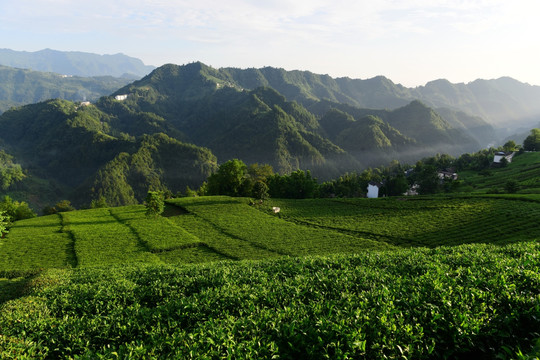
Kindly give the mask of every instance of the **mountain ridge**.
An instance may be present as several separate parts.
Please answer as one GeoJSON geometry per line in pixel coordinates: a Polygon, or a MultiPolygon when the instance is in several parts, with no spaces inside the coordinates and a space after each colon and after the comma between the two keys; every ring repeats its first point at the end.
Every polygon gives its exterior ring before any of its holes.
{"type": "Polygon", "coordinates": [[[17,51],[9,49],[0,49],[0,64],[13,67],[29,69],[46,72],[53,72],[68,75],[89,77],[92,76],[107,76],[135,78],[139,78],[147,74],[155,68],[154,66],[146,65],[139,59],[122,54],[104,55],[78,51],[61,51],[49,49],[45,49],[33,52],[21,51],[17,51]]]}

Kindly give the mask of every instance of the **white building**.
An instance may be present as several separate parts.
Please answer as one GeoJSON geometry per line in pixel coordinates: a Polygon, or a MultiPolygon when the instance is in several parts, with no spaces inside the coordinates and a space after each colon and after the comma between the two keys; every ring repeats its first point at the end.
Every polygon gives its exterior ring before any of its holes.
{"type": "Polygon", "coordinates": [[[367,192],[367,198],[378,198],[379,190],[381,184],[372,181],[368,183],[367,192]]]}
{"type": "Polygon", "coordinates": [[[121,95],[117,95],[115,96],[115,100],[122,101],[126,99],[127,99],[128,95],[127,94],[123,94],[121,95]]]}
{"type": "Polygon", "coordinates": [[[512,159],[515,153],[516,152],[504,152],[500,151],[502,152],[497,152],[494,156],[494,158],[493,163],[500,164],[503,158],[507,158],[506,159],[508,163],[512,162],[512,159]]]}

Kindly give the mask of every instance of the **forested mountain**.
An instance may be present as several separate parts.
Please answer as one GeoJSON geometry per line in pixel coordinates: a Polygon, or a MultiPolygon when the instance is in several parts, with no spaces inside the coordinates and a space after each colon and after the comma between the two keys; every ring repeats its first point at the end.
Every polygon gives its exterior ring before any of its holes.
{"type": "MultiPolygon", "coordinates": [[[[435,110],[422,101],[407,99],[412,91],[381,77],[363,81],[337,79],[305,72],[288,72],[270,68],[241,70],[212,68],[201,63],[193,63],[182,66],[168,64],[88,106],[64,100],[51,100],[10,110],[0,116],[0,150],[5,149],[29,176],[17,185],[20,191],[30,186],[54,187],[46,196],[72,199],[77,204],[87,204],[92,200],[105,199],[110,206],[140,202],[148,189],[182,191],[188,186],[197,187],[216,169],[217,164],[235,158],[251,163],[270,164],[278,173],[289,173],[298,169],[308,169],[321,180],[333,178],[347,172],[385,164],[394,159],[404,162],[414,162],[422,157],[439,153],[460,154],[481,149],[493,138],[493,128],[481,118],[445,107],[435,110]],[[380,109],[358,107],[360,101],[372,104],[381,100],[380,109]],[[126,95],[117,100],[114,95],[126,95]]],[[[458,97],[453,102],[466,101],[458,97]]]]}
{"type": "MultiPolygon", "coordinates": [[[[10,110],[0,116],[0,123],[2,144],[30,176],[17,186],[15,190],[32,192],[27,188],[42,180],[50,182],[50,186],[54,185],[57,198],[71,198],[77,205],[88,204],[90,200],[103,196],[113,205],[127,204],[141,201],[148,188],[182,190],[187,186],[198,187],[217,166],[216,158],[209,150],[178,141],[156,131],[156,135],[147,135],[136,138],[120,131],[111,126],[115,121],[114,116],[105,113],[93,106],[83,106],[64,100],[50,100],[45,102],[10,110]]],[[[147,114],[134,113],[131,119],[145,127],[149,120],[147,114]]],[[[34,199],[34,204],[41,204],[41,199],[34,199]]],[[[48,199],[55,195],[45,194],[48,199]]]]}
{"type": "Polygon", "coordinates": [[[121,54],[109,55],[100,55],[91,53],[70,51],[68,52],[46,49],[34,52],[18,51],[7,49],[0,49],[0,64],[7,66],[46,72],[52,72],[61,74],[87,77],[98,76],[103,76],[126,77],[130,79],[139,78],[151,72],[156,67],[145,65],[141,60],[121,54]]]}
{"type": "Polygon", "coordinates": [[[13,106],[17,106],[35,103],[55,98],[59,98],[74,101],[95,101],[100,97],[111,93],[132,81],[126,78],[117,78],[110,76],[82,77],[77,76],[71,77],[67,77],[59,74],[47,72],[41,72],[9,67],[0,65],[0,113],[8,109],[13,106]]]}
{"type": "Polygon", "coordinates": [[[507,128],[515,128],[522,125],[540,121],[540,86],[532,86],[507,77],[491,80],[477,80],[467,84],[453,84],[443,79],[433,81],[416,88],[407,88],[382,76],[369,79],[332,78],[327,75],[320,75],[305,71],[289,71],[268,67],[260,69],[242,69],[226,68],[215,72],[213,76],[242,88],[252,89],[259,86],[270,86],[291,100],[295,100],[306,105],[315,100],[327,99],[334,102],[345,103],[363,108],[394,109],[405,105],[414,100],[420,100],[427,105],[434,108],[447,108],[483,118],[492,124],[507,128]]]}

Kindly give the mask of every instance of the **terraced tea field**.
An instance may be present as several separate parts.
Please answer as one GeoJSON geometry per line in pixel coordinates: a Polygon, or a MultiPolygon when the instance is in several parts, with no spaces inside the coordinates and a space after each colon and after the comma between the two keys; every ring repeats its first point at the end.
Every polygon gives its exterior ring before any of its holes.
{"type": "Polygon", "coordinates": [[[488,243],[503,244],[540,238],[540,196],[532,195],[448,197],[412,197],[377,199],[344,199],[272,200],[262,207],[249,206],[247,199],[224,197],[183,198],[170,201],[165,216],[147,217],[143,206],[134,206],[76,211],[16,222],[6,238],[0,240],[0,270],[79,267],[134,263],[166,263],[173,264],[196,263],[226,260],[252,260],[290,256],[323,255],[338,253],[356,253],[400,247],[435,247],[443,245],[451,246],[467,243],[488,243]],[[280,214],[272,213],[271,206],[280,206],[280,214]]]}
{"type": "Polygon", "coordinates": [[[286,255],[295,256],[364,251],[368,249],[389,249],[388,244],[342,233],[295,224],[264,213],[248,205],[246,199],[237,199],[226,197],[186,198],[172,201],[165,216],[146,217],[144,205],[104,209],[84,210],[25,220],[15,223],[7,237],[0,242],[4,257],[0,259],[0,270],[58,267],[80,267],[132,263],[192,263],[225,260],[262,259],[286,255]]]}
{"type": "Polygon", "coordinates": [[[444,245],[450,246],[468,243],[487,243],[504,244],[512,242],[540,239],[540,198],[536,195],[505,195],[501,196],[435,197],[413,197],[370,199],[339,199],[329,200],[325,199],[303,200],[270,200],[270,206],[280,206],[283,219],[308,226],[312,226],[322,229],[328,229],[379,241],[383,241],[398,246],[419,246],[434,247],[444,245]]]}
{"type": "Polygon", "coordinates": [[[540,245],[540,195],[513,195],[355,199],[271,200],[263,206],[250,206],[247,199],[224,197],[181,198],[170,201],[163,216],[146,217],[144,205],[76,211],[16,222],[6,238],[0,240],[0,359],[112,358],[131,359],[168,358],[218,358],[455,359],[532,359],[540,354],[540,245]],[[271,206],[280,206],[281,212],[275,215],[271,206]]]}
{"type": "Polygon", "coordinates": [[[506,182],[511,180],[517,182],[519,188],[518,192],[540,194],[540,152],[529,152],[514,156],[512,163],[506,167],[500,168],[496,168],[481,172],[473,171],[465,171],[459,173],[459,177],[464,180],[464,186],[471,186],[476,192],[484,192],[495,189],[502,191],[506,182]]]}

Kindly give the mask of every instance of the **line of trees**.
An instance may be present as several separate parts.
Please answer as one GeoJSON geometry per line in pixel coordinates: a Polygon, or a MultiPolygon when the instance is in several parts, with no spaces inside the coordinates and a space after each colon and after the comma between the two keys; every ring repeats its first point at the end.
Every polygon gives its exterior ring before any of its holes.
{"type": "MultiPolygon", "coordinates": [[[[347,173],[336,179],[319,184],[316,179],[312,177],[310,171],[297,170],[285,175],[276,174],[270,165],[253,164],[248,166],[242,160],[236,159],[230,160],[220,165],[217,172],[208,177],[207,181],[196,191],[188,189],[185,196],[208,195],[222,195],[251,197],[259,199],[265,199],[268,197],[285,198],[346,197],[362,197],[366,195],[368,183],[373,182],[380,184],[379,194],[383,196],[400,196],[414,185],[420,194],[431,194],[443,192],[451,192],[459,190],[462,182],[456,179],[440,177],[439,172],[444,171],[460,172],[465,170],[484,171],[489,171],[495,154],[500,151],[512,151],[525,149],[513,141],[509,141],[501,147],[484,149],[475,153],[465,154],[455,158],[447,154],[440,154],[420,160],[415,165],[401,164],[397,161],[393,161],[390,165],[384,167],[370,168],[358,173],[347,173]]],[[[533,129],[532,133],[537,134],[533,129]]]]}

